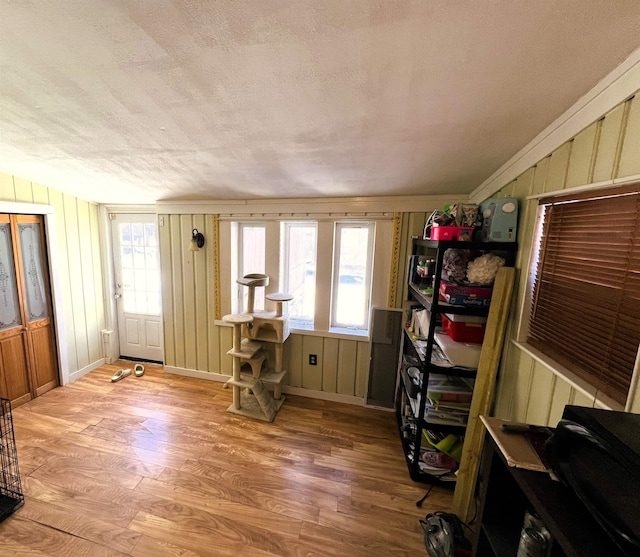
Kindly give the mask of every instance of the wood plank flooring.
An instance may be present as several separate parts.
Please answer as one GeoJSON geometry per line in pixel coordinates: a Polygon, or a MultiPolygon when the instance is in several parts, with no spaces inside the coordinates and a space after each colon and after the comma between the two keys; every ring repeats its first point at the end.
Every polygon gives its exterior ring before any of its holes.
{"type": "Polygon", "coordinates": [[[421,509],[414,504],[428,488],[409,479],[392,413],[290,395],[273,423],[259,422],[226,412],[232,394],[219,383],[165,374],[160,366],[145,365],[146,375],[111,383],[109,378],[120,366],[133,367],[129,361],[100,367],[67,387],[60,387],[12,411],[25,505],[0,524],[0,554],[26,556],[119,556],[154,557],[177,556],[409,556],[426,555],[418,520],[430,511],[451,509],[451,490],[435,488],[421,509]]]}

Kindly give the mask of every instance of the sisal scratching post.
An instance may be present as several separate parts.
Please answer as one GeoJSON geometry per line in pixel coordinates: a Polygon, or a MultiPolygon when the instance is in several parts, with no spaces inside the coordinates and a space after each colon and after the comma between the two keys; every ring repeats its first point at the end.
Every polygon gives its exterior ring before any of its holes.
{"type": "Polygon", "coordinates": [[[241,332],[243,324],[247,324],[253,322],[253,316],[246,314],[231,314],[223,316],[223,321],[233,325],[233,341],[231,353],[233,360],[232,368],[233,376],[233,408],[238,411],[241,407],[240,389],[241,375],[241,364],[242,344],[242,339],[241,332]]]}

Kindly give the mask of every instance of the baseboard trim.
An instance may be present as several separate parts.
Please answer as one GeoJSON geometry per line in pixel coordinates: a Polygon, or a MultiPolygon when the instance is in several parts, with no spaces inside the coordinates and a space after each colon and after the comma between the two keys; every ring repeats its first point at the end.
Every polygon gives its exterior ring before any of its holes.
{"type": "MultiPolygon", "coordinates": [[[[102,358],[98,360],[79,370],[69,374],[69,379],[68,384],[80,378],[86,374],[92,371],[105,364],[107,359],[102,358]]],[[[63,385],[68,383],[63,382],[63,385]]]]}
{"type": "MultiPolygon", "coordinates": [[[[282,390],[283,393],[310,398],[359,406],[365,406],[365,402],[364,398],[354,396],[308,389],[283,385],[282,390]]],[[[165,372],[177,375],[220,382],[227,382],[232,376],[216,373],[164,365],[165,372]]]]}
{"type": "Polygon", "coordinates": [[[359,406],[364,406],[364,398],[354,396],[308,389],[288,386],[283,386],[282,391],[283,393],[310,398],[342,403],[359,406]]]}
{"type": "Polygon", "coordinates": [[[220,374],[219,373],[196,370],[165,365],[163,371],[176,375],[219,382],[227,382],[231,377],[230,375],[220,374]]]}

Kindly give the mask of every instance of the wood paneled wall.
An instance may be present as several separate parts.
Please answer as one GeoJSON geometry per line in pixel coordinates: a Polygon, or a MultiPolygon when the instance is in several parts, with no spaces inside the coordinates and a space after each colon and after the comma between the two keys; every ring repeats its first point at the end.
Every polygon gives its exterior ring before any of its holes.
{"type": "MultiPolygon", "coordinates": [[[[232,328],[215,322],[215,316],[221,317],[231,305],[223,296],[228,296],[228,286],[223,288],[222,310],[216,307],[216,255],[214,249],[214,215],[171,214],[158,216],[161,222],[160,233],[165,345],[165,365],[181,370],[223,375],[231,375],[232,361],[226,353],[232,346],[232,328]],[[204,233],[206,240],[205,246],[198,252],[188,252],[188,245],[193,227],[204,233]]],[[[324,393],[364,398],[369,362],[369,342],[328,336],[292,334],[284,345],[283,366],[288,370],[287,386],[324,393]],[[317,354],[317,366],[308,364],[308,354],[317,354]]],[[[221,243],[219,258],[224,269],[228,268],[229,255],[221,243]]],[[[379,272],[389,273],[387,268],[379,272]]]]}
{"type": "Polygon", "coordinates": [[[56,274],[62,287],[63,304],[68,372],[71,378],[104,363],[104,358],[101,332],[105,326],[104,298],[98,220],[98,206],[52,189],[17,177],[0,173],[0,201],[50,205],[54,207],[56,219],[56,242],[61,267],[51,270],[52,274],[56,274]]]}
{"type": "MultiPolygon", "coordinates": [[[[565,189],[584,186],[595,189],[603,182],[630,177],[640,177],[640,93],[615,107],[563,145],[559,147],[500,190],[496,197],[517,197],[520,202],[520,212],[518,239],[520,246],[517,263],[519,281],[507,340],[518,338],[519,323],[528,318],[526,301],[530,286],[529,268],[538,203],[537,199],[526,200],[527,196],[560,191],[565,189]]],[[[550,368],[513,343],[507,341],[502,361],[495,412],[496,416],[531,423],[556,425],[566,404],[589,406],[605,406],[598,396],[589,395],[553,372],[550,368]]],[[[638,393],[633,411],[640,412],[640,393],[638,393]]]]}
{"type": "Polygon", "coordinates": [[[166,215],[159,218],[160,223],[159,227],[165,351],[165,364],[181,368],[204,371],[217,371],[222,368],[226,368],[220,349],[221,338],[224,339],[211,317],[215,315],[214,292],[214,264],[213,219],[207,215],[166,215]],[[194,227],[205,235],[205,244],[199,252],[187,251],[194,227]]]}

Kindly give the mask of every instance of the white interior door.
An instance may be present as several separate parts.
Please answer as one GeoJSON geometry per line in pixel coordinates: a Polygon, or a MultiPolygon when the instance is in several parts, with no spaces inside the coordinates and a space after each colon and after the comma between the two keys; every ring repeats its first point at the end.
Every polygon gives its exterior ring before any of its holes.
{"type": "Polygon", "coordinates": [[[111,216],[115,274],[119,339],[121,356],[163,362],[162,322],[161,307],[161,289],[157,216],[152,214],[116,214],[111,216]]]}

